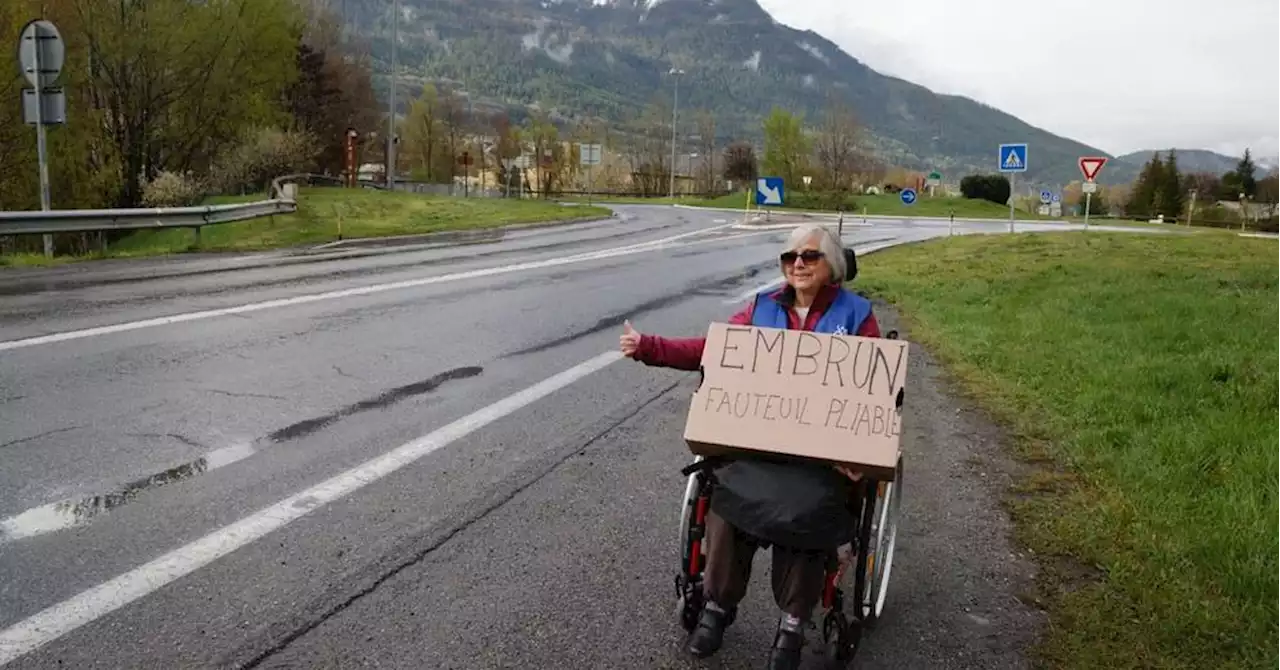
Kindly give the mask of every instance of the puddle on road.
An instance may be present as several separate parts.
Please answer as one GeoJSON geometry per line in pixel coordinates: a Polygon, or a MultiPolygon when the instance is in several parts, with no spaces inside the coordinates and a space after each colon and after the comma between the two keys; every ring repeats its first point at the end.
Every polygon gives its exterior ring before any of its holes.
{"type": "Polygon", "coordinates": [[[361,412],[384,408],[411,397],[432,392],[448,381],[474,377],[484,372],[481,366],[468,366],[447,371],[424,380],[391,389],[371,398],[354,403],[330,414],[298,422],[273,432],[254,442],[240,443],[208,452],[194,460],[134,481],[108,493],[64,500],[36,507],[0,521],[0,545],[77,526],[132,501],[144,492],[194,477],[240,461],[273,444],[300,438],[313,433],[341,419],[361,412]]]}

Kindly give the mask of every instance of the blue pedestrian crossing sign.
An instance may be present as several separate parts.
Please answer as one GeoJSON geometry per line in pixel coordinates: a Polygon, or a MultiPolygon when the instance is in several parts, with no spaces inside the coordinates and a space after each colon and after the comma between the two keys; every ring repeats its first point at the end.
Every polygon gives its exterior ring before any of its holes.
{"type": "Polygon", "coordinates": [[[1024,143],[1018,144],[1001,144],[999,148],[999,172],[1025,172],[1027,169],[1027,163],[1028,145],[1024,143]]]}
{"type": "Polygon", "coordinates": [[[784,202],[784,180],[780,177],[761,177],[757,181],[755,200],[756,206],[781,206],[784,202]]]}
{"type": "Polygon", "coordinates": [[[901,191],[901,202],[906,205],[913,205],[917,198],[916,192],[914,189],[906,188],[901,191]]]}

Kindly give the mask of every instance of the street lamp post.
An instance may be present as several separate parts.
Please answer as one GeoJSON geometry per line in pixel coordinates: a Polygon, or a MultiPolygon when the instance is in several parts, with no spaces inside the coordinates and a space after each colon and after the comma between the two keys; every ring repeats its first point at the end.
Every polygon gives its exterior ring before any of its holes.
{"type": "Polygon", "coordinates": [[[674,83],[673,102],[672,135],[671,158],[671,169],[669,191],[669,198],[674,198],[674,189],[676,165],[677,112],[678,108],[678,86],[679,76],[684,74],[684,71],[676,68],[671,68],[668,73],[673,76],[674,83]]]}
{"type": "Polygon", "coordinates": [[[393,0],[393,33],[391,45],[391,63],[389,93],[389,105],[388,130],[386,156],[387,160],[386,175],[386,182],[389,190],[394,191],[395,169],[396,164],[395,155],[395,105],[397,58],[397,54],[399,11],[399,0],[393,0]]]}

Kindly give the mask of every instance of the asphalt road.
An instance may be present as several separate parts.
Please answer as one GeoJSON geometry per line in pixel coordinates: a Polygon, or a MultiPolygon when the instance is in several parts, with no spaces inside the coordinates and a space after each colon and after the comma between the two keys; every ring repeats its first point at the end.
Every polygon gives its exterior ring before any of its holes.
{"type": "MultiPolygon", "coordinates": [[[[776,279],[776,252],[785,230],[736,227],[733,214],[661,207],[620,207],[617,219],[578,226],[516,231],[472,244],[127,261],[0,273],[0,661],[16,668],[223,667],[686,667],[673,593],[682,466],[690,459],[679,436],[692,376],[617,359],[617,336],[624,318],[644,332],[692,336],[739,308],[751,292],[776,279]]],[[[1022,650],[1037,628],[1038,614],[1018,600],[1032,572],[1008,544],[1005,517],[995,501],[1004,470],[993,429],[947,396],[926,353],[913,350],[913,393],[908,404],[906,518],[884,622],[867,638],[861,667],[1024,667],[1022,650]]],[[[762,661],[774,622],[762,556],[750,602],[712,666],[753,667],[762,661]]],[[[861,248],[946,235],[946,222],[877,221],[845,228],[846,243],[861,248]]],[[[1002,232],[1005,224],[958,221],[957,233],[1002,232]]]]}

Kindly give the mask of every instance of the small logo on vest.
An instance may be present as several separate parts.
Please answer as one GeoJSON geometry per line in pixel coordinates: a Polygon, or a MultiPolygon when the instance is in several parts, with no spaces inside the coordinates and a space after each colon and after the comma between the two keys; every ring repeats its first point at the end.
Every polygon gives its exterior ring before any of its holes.
{"type": "Polygon", "coordinates": [[[840,325],[835,329],[834,334],[836,335],[843,336],[848,334],[848,332],[844,325],[840,325]]]}

